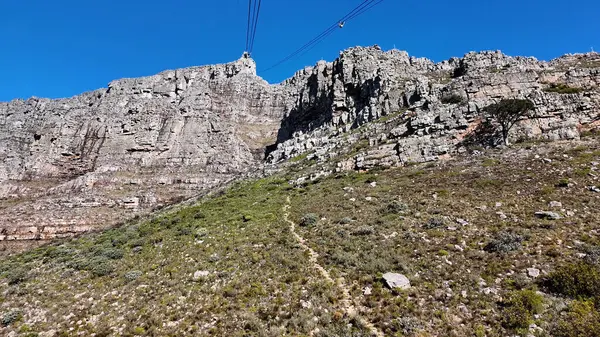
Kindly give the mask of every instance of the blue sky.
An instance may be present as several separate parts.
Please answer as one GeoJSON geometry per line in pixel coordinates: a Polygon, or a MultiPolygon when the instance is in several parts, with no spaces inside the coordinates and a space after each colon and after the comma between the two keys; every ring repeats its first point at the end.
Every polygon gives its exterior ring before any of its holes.
{"type": "MultiPolygon", "coordinates": [[[[69,97],[86,91],[104,87],[113,79],[151,75],[167,69],[232,61],[240,57],[245,46],[247,10],[247,0],[106,0],[102,1],[64,0],[0,0],[0,101],[31,97],[69,97]]],[[[332,61],[343,49],[357,45],[379,45],[386,50],[395,47],[416,56],[423,56],[439,61],[471,51],[500,50],[510,55],[534,56],[546,60],[568,53],[600,50],[600,0],[559,1],[555,0],[387,0],[337,31],[311,51],[266,73],[260,72],[300,47],[364,0],[263,0],[253,56],[258,63],[259,74],[271,83],[279,82],[305,66],[314,64],[321,59],[332,61]]]]}

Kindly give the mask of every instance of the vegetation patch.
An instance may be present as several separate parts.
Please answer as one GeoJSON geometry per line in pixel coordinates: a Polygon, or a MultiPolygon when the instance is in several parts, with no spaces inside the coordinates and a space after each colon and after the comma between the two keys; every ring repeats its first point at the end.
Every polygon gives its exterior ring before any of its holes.
{"type": "Polygon", "coordinates": [[[543,309],[543,298],[533,290],[521,290],[519,291],[514,291],[508,294],[507,298],[504,302],[504,316],[503,323],[506,327],[516,329],[521,328],[527,328],[533,321],[533,315],[541,313],[543,309]]]}
{"type": "Polygon", "coordinates": [[[464,104],[466,101],[464,97],[460,95],[456,94],[450,94],[448,95],[442,96],[441,101],[444,104],[464,104]]]}
{"type": "Polygon", "coordinates": [[[548,87],[543,89],[546,92],[564,94],[576,94],[585,91],[583,88],[573,87],[563,83],[559,83],[557,84],[552,84],[548,87]]]}
{"type": "Polygon", "coordinates": [[[548,276],[544,283],[551,291],[575,298],[596,298],[600,300],[600,266],[584,262],[577,262],[563,265],[559,267],[548,276]]]}
{"type": "Polygon", "coordinates": [[[561,318],[553,332],[553,336],[558,337],[593,337],[600,336],[600,313],[591,301],[574,301],[571,305],[565,316],[561,318]]]}

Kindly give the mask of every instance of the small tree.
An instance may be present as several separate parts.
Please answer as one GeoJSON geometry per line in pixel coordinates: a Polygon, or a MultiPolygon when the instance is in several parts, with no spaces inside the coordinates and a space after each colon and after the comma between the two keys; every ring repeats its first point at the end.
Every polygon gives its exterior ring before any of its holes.
{"type": "Polygon", "coordinates": [[[486,107],[484,111],[490,114],[490,115],[500,125],[503,139],[505,145],[509,146],[508,138],[508,134],[510,130],[521,117],[529,117],[531,112],[535,109],[534,103],[528,99],[504,99],[499,102],[486,107]]]}

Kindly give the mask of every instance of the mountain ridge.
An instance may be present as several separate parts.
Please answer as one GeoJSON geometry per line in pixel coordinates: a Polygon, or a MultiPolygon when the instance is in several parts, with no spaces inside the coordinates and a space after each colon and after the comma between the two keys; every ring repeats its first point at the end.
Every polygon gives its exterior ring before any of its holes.
{"type": "Polygon", "coordinates": [[[497,51],[473,52],[437,63],[396,50],[384,51],[374,46],[347,49],[333,62],[322,61],[298,71],[292,77],[278,84],[270,84],[256,75],[256,63],[251,59],[243,58],[230,63],[162,71],[157,75],[111,81],[107,87],[69,98],[55,100],[34,98],[0,103],[0,198],[0,245],[65,236],[118,222],[202,193],[249,170],[271,167],[296,156],[306,155],[324,162],[340,152],[358,151],[331,170],[394,166],[439,159],[466,151],[463,139],[483,120],[482,109],[503,97],[533,99],[539,119],[520,121],[511,133],[511,140],[541,139],[578,139],[581,132],[595,128],[597,118],[600,57],[595,53],[566,55],[548,62],[522,57],[509,57],[497,51]],[[553,85],[571,86],[576,92],[567,94],[546,91],[553,85]],[[443,103],[451,97],[456,101],[443,103]]]}

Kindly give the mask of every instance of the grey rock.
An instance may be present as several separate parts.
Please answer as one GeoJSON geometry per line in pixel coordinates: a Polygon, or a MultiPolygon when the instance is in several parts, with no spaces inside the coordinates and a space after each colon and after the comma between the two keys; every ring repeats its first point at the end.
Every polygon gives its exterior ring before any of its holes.
{"type": "Polygon", "coordinates": [[[466,220],[461,218],[457,218],[459,219],[456,219],[456,222],[461,225],[464,226],[470,225],[468,224],[470,223],[466,220]]]}
{"type": "Polygon", "coordinates": [[[562,207],[562,203],[557,201],[550,201],[549,203],[549,207],[552,208],[560,208],[562,207]]]}
{"type": "Polygon", "coordinates": [[[527,268],[527,272],[529,277],[535,278],[539,277],[540,273],[540,270],[536,268],[527,268]]]}
{"type": "Polygon", "coordinates": [[[539,212],[535,212],[536,217],[544,219],[555,220],[557,220],[562,218],[558,213],[547,211],[537,211],[539,212]]]}
{"type": "Polygon", "coordinates": [[[409,289],[410,287],[410,281],[405,275],[401,274],[388,272],[383,275],[383,279],[385,280],[387,285],[391,288],[394,289],[394,288],[403,290],[405,289],[409,289]]]}

